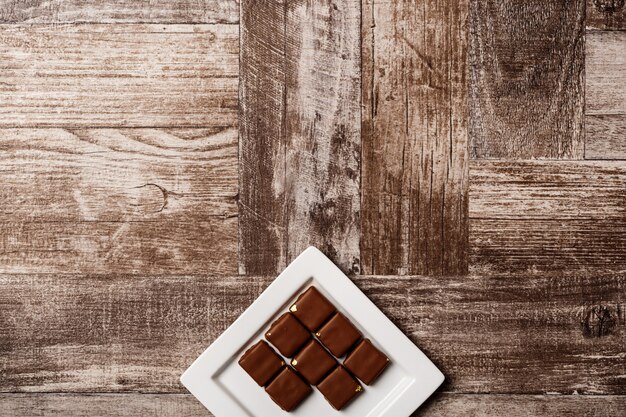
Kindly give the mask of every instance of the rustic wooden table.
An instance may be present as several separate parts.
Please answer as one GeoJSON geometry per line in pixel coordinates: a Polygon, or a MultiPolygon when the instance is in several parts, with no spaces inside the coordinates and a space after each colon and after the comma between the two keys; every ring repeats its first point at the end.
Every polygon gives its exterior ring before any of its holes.
{"type": "Polygon", "coordinates": [[[180,374],[260,293],[297,253],[312,243],[329,255],[443,369],[448,381],[417,415],[430,416],[624,415],[626,390],[626,9],[623,0],[395,0],[164,0],[157,2],[126,0],[0,0],[0,416],[171,415],[208,415],[177,381],[180,374]]]}

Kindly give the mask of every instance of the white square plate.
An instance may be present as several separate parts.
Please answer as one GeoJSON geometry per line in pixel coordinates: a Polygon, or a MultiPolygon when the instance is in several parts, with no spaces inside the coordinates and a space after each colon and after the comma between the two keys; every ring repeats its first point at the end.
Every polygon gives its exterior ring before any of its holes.
{"type": "Polygon", "coordinates": [[[356,417],[408,417],[444,382],[444,376],[438,369],[327,257],[314,247],[310,247],[291,263],[261,295],[182,375],[181,382],[199,401],[217,417],[283,417],[287,416],[306,417],[335,416],[356,417]],[[364,386],[364,392],[342,411],[335,411],[316,389],[297,409],[289,413],[280,409],[271,399],[238,364],[238,360],[248,347],[261,338],[274,319],[284,312],[300,293],[311,285],[315,286],[370,339],[390,358],[390,365],[371,386],[364,386]]]}

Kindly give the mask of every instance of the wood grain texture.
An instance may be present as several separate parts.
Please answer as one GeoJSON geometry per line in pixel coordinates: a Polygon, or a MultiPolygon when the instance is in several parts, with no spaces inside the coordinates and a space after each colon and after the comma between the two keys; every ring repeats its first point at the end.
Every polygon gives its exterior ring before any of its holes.
{"type": "MultiPolygon", "coordinates": [[[[469,393],[581,393],[615,394],[624,392],[625,385],[626,279],[624,274],[506,275],[482,277],[355,277],[355,282],[443,371],[447,378],[444,390],[469,393]],[[595,317],[601,312],[604,321],[601,325],[595,317]]],[[[18,276],[2,275],[0,279],[0,348],[7,355],[0,355],[0,367],[4,374],[0,382],[0,391],[63,392],[183,392],[177,378],[197,355],[241,314],[273,279],[268,277],[156,277],[49,275],[18,276]]]]}
{"type": "Polygon", "coordinates": [[[224,218],[237,216],[236,196],[238,172],[236,128],[197,129],[0,129],[0,181],[3,185],[0,191],[0,217],[16,222],[61,222],[110,221],[114,222],[147,221],[204,221],[215,217],[224,218]]]}
{"type": "Polygon", "coordinates": [[[0,222],[0,271],[7,273],[118,273],[144,274],[169,273],[195,273],[234,274],[237,270],[236,218],[213,218],[203,221],[196,221],[192,218],[188,220],[162,222],[148,221],[137,221],[43,222],[0,222]]]}
{"type": "Polygon", "coordinates": [[[0,127],[206,127],[237,126],[238,43],[238,28],[234,25],[156,25],[138,24],[88,25],[0,25],[0,127]]]}
{"type": "Polygon", "coordinates": [[[470,209],[471,229],[470,233],[472,268],[479,273],[525,271],[586,270],[602,269],[618,271],[626,269],[626,164],[620,161],[588,162],[548,162],[476,161],[471,164],[470,209]]]}
{"type": "MultiPolygon", "coordinates": [[[[105,415],[111,417],[157,416],[162,417],[208,417],[212,415],[196,400],[190,395],[176,394],[99,394],[92,395],[77,394],[0,394],[0,413],[16,417],[46,416],[51,417],[86,417],[96,415],[105,415]]],[[[522,395],[473,395],[446,393],[438,393],[413,415],[413,417],[423,416],[436,417],[442,416],[453,417],[500,417],[504,415],[512,417],[547,417],[551,416],[574,417],[596,417],[617,416],[626,406],[626,396],[571,396],[549,395],[542,396],[522,395]]]]}
{"type": "Polygon", "coordinates": [[[118,276],[37,276],[22,275],[18,276],[2,276],[0,288],[0,351],[7,353],[0,356],[0,368],[4,371],[0,391],[96,392],[101,391],[184,392],[179,382],[180,375],[210,343],[230,325],[269,283],[269,279],[241,279],[237,277],[168,277],[148,276],[140,277],[118,276]]]}
{"type": "Polygon", "coordinates": [[[626,32],[615,32],[604,31],[587,33],[586,60],[586,114],[593,115],[606,114],[626,116],[626,55],[624,51],[626,47],[626,32]]]}
{"type": "Polygon", "coordinates": [[[626,115],[614,114],[616,115],[589,115],[585,116],[586,132],[585,159],[592,160],[598,159],[619,160],[626,160],[626,115]]]}
{"type": "Polygon", "coordinates": [[[359,160],[360,156],[359,89],[360,63],[359,44],[360,22],[360,2],[356,0],[324,1],[249,1],[242,2],[240,178],[240,272],[244,274],[272,274],[279,271],[311,243],[321,249],[346,272],[358,273],[360,269],[359,252],[359,160]]]}
{"type": "Polygon", "coordinates": [[[476,417],[542,417],[556,416],[563,417],[597,417],[616,416],[623,412],[626,402],[626,396],[584,396],[572,395],[568,396],[556,395],[533,396],[527,395],[470,395],[446,393],[437,394],[412,416],[415,417],[440,417],[453,416],[476,417]]]}
{"type": "Polygon", "coordinates": [[[362,235],[361,253],[364,272],[379,274],[462,274],[467,272],[467,186],[468,182],[467,147],[467,1],[422,2],[418,8],[411,2],[388,2],[369,0],[364,2],[363,21],[363,72],[362,235]]]}
{"type": "Polygon", "coordinates": [[[0,270],[13,273],[52,272],[141,272],[148,273],[208,271],[231,274],[236,272],[237,182],[237,133],[235,128],[208,129],[0,129],[0,180],[3,185],[0,195],[3,203],[0,209],[0,270]]]}
{"type": "Polygon", "coordinates": [[[616,32],[594,32],[587,33],[586,60],[586,112],[587,134],[586,158],[593,159],[623,159],[626,145],[625,137],[626,127],[626,53],[626,31],[616,32]]]}
{"type": "Polygon", "coordinates": [[[584,98],[584,38],[585,0],[559,1],[532,0],[524,1],[470,0],[470,25],[471,29],[470,56],[470,153],[472,158],[516,158],[582,159],[584,154],[583,116],[584,98]]]}
{"type": "Polygon", "coordinates": [[[587,11],[586,24],[587,30],[626,30],[626,2],[623,0],[587,0],[587,11]]]}
{"type": "Polygon", "coordinates": [[[15,417],[87,417],[96,416],[119,417],[181,417],[208,417],[213,416],[193,396],[180,394],[97,394],[93,395],[77,394],[0,394],[0,414],[15,417]]]}
{"type": "Polygon", "coordinates": [[[238,23],[239,17],[239,7],[238,0],[160,0],[156,2],[152,1],[122,0],[0,0],[0,23],[238,23]]]}

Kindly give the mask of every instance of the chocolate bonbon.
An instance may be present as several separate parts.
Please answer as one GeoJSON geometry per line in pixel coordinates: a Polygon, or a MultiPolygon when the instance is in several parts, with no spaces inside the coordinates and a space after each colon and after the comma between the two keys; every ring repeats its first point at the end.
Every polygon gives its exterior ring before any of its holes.
{"type": "Polygon", "coordinates": [[[292,411],[311,394],[312,388],[304,381],[289,367],[285,367],[273,380],[266,388],[266,391],[270,396],[274,402],[286,411],[292,411]]]}
{"type": "Polygon", "coordinates": [[[292,357],[311,337],[310,333],[291,313],[287,312],[278,318],[271,326],[265,335],[266,339],[275,346],[282,355],[288,357],[292,357]]]}
{"type": "Polygon", "coordinates": [[[341,410],[347,406],[352,400],[363,392],[363,388],[342,366],[338,366],[321,382],[317,386],[318,390],[322,393],[328,402],[337,410],[341,410]]]}
{"type": "Polygon", "coordinates": [[[325,347],[336,357],[341,357],[363,337],[360,332],[342,313],[336,313],[333,317],[316,332],[316,336],[325,347]]]}
{"type": "Polygon", "coordinates": [[[323,295],[314,287],[311,287],[298,297],[296,301],[290,308],[290,310],[302,324],[303,324],[312,332],[317,331],[324,323],[336,310],[334,306],[329,302],[327,298],[323,295]]]}
{"type": "Polygon", "coordinates": [[[389,360],[386,355],[375,347],[370,340],[366,339],[358,344],[347,356],[343,364],[350,372],[365,384],[368,385],[375,381],[389,364],[389,360]]]}
{"type": "Polygon", "coordinates": [[[301,351],[296,354],[290,364],[312,385],[316,385],[338,364],[333,356],[322,347],[317,340],[312,340],[304,346],[301,351]]]}
{"type": "Polygon", "coordinates": [[[246,351],[239,361],[239,365],[252,377],[259,386],[265,386],[271,380],[273,376],[277,374],[285,364],[281,357],[277,355],[274,351],[265,341],[261,340],[246,351]]]}

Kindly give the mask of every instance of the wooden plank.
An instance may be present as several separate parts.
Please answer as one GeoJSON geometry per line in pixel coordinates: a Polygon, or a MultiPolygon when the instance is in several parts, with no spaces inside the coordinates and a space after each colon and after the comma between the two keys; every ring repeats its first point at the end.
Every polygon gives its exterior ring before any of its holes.
{"type": "Polygon", "coordinates": [[[237,132],[235,128],[203,129],[0,129],[0,179],[2,183],[0,215],[0,270],[7,272],[132,272],[136,273],[191,272],[236,273],[237,132]]]}
{"type": "MultiPolygon", "coordinates": [[[[157,416],[164,417],[172,416],[205,417],[212,415],[196,400],[190,395],[174,394],[99,394],[95,395],[73,394],[0,394],[0,412],[15,417],[45,416],[50,417],[68,417],[92,415],[105,415],[111,417],[157,416]]],[[[549,395],[540,396],[522,395],[474,395],[447,393],[438,393],[420,409],[412,417],[425,416],[433,417],[444,416],[470,416],[499,417],[504,415],[512,417],[567,416],[603,417],[620,415],[626,405],[626,396],[571,396],[549,395]]]]}
{"type": "Polygon", "coordinates": [[[471,164],[470,209],[471,229],[470,234],[472,266],[476,272],[485,273],[492,271],[537,271],[606,269],[619,271],[626,268],[626,165],[622,162],[544,162],[476,161],[471,164]]]}
{"type": "Polygon", "coordinates": [[[585,116],[586,132],[585,159],[592,160],[596,159],[621,160],[626,159],[626,129],[626,115],[589,115],[585,116]]]}
{"type": "Polygon", "coordinates": [[[604,31],[587,33],[586,60],[586,115],[604,115],[609,114],[626,116],[626,55],[624,51],[626,47],[626,32],[614,32],[604,31]]]}
{"type": "Polygon", "coordinates": [[[471,30],[470,55],[470,150],[472,158],[521,158],[582,159],[584,154],[583,116],[584,100],[584,40],[585,0],[561,1],[490,1],[470,0],[470,23],[471,30]]]}
{"type": "Polygon", "coordinates": [[[21,417],[45,416],[50,417],[83,417],[88,416],[133,417],[140,416],[151,417],[208,417],[212,416],[193,396],[178,394],[99,394],[95,395],[73,394],[0,394],[0,414],[8,416],[21,417]]]}
{"type": "Polygon", "coordinates": [[[388,2],[369,0],[364,2],[363,23],[363,121],[362,254],[363,270],[368,273],[383,274],[462,274],[467,272],[467,185],[468,181],[467,148],[467,1],[424,2],[417,8],[410,2],[388,2]]]}
{"type": "Polygon", "coordinates": [[[237,126],[238,45],[238,28],[234,25],[152,25],[146,24],[76,25],[0,25],[0,127],[212,127],[237,126]]]}
{"type": "MultiPolygon", "coordinates": [[[[179,379],[181,374],[206,347],[238,317],[269,283],[270,279],[236,277],[83,276],[79,275],[52,276],[48,275],[0,276],[0,350],[9,354],[0,356],[0,369],[4,370],[0,383],[0,391],[98,392],[103,391],[183,392],[179,379]]],[[[219,251],[219,245],[215,243],[210,248],[219,251]]]]}
{"type": "Polygon", "coordinates": [[[0,23],[169,23],[238,23],[239,17],[239,6],[237,0],[160,0],[156,2],[142,2],[134,0],[42,0],[14,1],[8,0],[0,2],[0,23]]]}
{"type": "MultiPolygon", "coordinates": [[[[443,371],[447,378],[444,390],[469,393],[577,393],[618,394],[626,389],[624,353],[626,349],[626,274],[594,274],[559,274],[445,277],[355,277],[355,281],[364,291],[443,371]],[[599,314],[604,320],[600,332],[599,314]]],[[[177,379],[199,353],[237,318],[274,278],[267,277],[204,277],[113,276],[46,275],[2,275],[0,279],[0,349],[9,354],[0,356],[0,367],[3,371],[0,391],[63,392],[184,392],[177,379]]]]}
{"type": "Polygon", "coordinates": [[[232,217],[237,215],[237,128],[199,129],[0,129],[0,181],[3,185],[0,195],[3,203],[0,207],[0,217],[16,222],[34,221],[39,222],[123,221],[208,220],[213,217],[232,217]]]}
{"type": "Polygon", "coordinates": [[[461,416],[500,417],[504,416],[515,417],[582,416],[591,417],[616,416],[623,412],[626,402],[626,396],[621,395],[615,396],[544,395],[540,396],[518,395],[471,395],[444,393],[436,396],[417,412],[412,417],[424,416],[433,417],[461,416]]]}
{"type": "Polygon", "coordinates": [[[626,9],[624,0],[587,0],[587,9],[586,26],[587,30],[626,30],[626,9]]]}
{"type": "Polygon", "coordinates": [[[359,250],[359,161],[360,155],[359,92],[360,58],[359,52],[360,4],[359,0],[322,1],[312,3],[304,0],[286,1],[242,1],[240,180],[240,272],[244,274],[273,274],[279,271],[305,248],[312,244],[320,248],[347,272],[356,273],[360,271],[359,250]]]}
{"type": "Polygon", "coordinates": [[[624,159],[624,134],[626,127],[626,59],[626,31],[620,32],[591,32],[587,34],[586,59],[586,98],[587,144],[586,157],[592,159],[624,159]]]}
{"type": "Polygon", "coordinates": [[[134,274],[149,273],[197,273],[236,274],[237,219],[216,217],[197,222],[188,214],[177,221],[123,221],[117,222],[103,221],[81,222],[0,222],[0,271],[7,273],[129,273],[134,274]]]}

